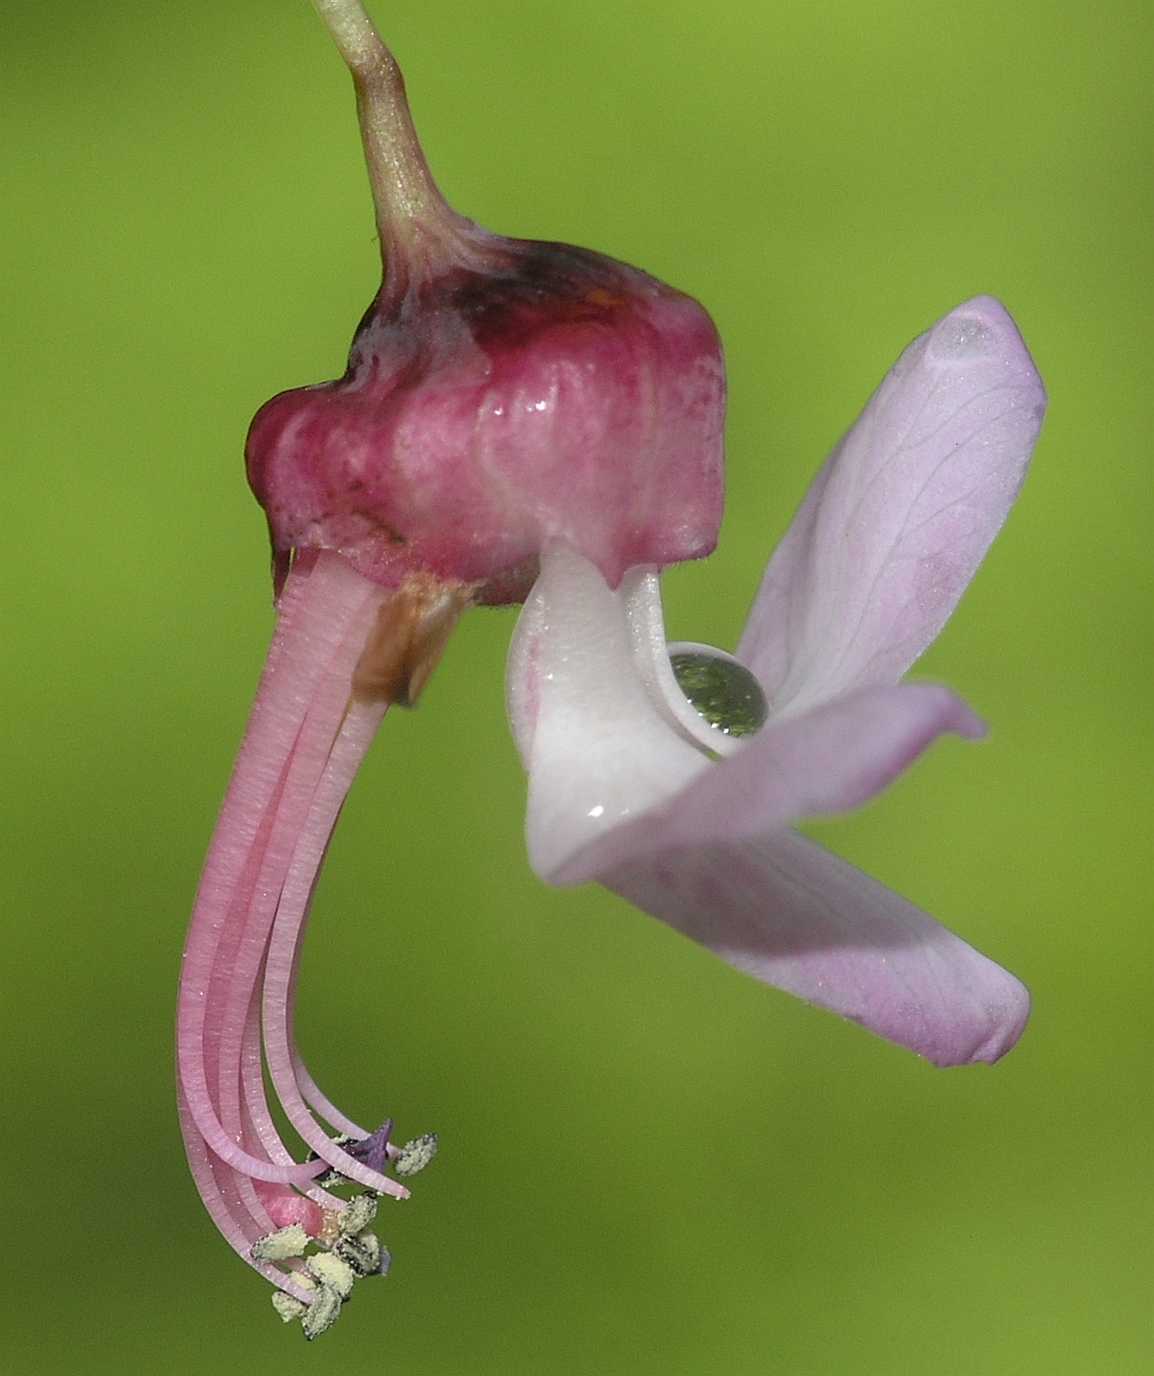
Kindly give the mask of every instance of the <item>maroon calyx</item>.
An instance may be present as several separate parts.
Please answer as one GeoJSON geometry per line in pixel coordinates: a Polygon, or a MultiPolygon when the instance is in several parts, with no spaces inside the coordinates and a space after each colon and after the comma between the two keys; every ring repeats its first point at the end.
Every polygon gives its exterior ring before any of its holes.
{"type": "Polygon", "coordinates": [[[382,286],[354,336],[346,372],[340,379],[282,393],[264,406],[252,422],[246,449],[249,482],[267,514],[275,561],[282,576],[294,552],[308,548],[338,551],[371,581],[395,588],[417,573],[457,587],[474,602],[521,601],[535,575],[538,552],[550,541],[565,540],[596,565],[613,586],[633,564],[665,565],[710,553],[721,517],[725,384],[721,345],[709,315],[695,300],[632,267],[582,248],[493,236],[449,209],[437,191],[415,138],[397,66],[369,28],[350,55],[385,264],[382,286]]]}

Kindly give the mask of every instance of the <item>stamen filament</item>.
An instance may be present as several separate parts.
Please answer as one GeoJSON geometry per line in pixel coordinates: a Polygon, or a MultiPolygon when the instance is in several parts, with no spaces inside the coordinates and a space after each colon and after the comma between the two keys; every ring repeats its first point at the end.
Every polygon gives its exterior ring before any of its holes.
{"type": "Polygon", "coordinates": [[[369,622],[386,593],[367,583],[337,556],[323,555],[295,567],[286,585],[282,611],[253,714],[207,860],[185,950],[178,1015],[178,1059],[182,1084],[195,1125],[215,1154],[236,1170],[267,1183],[305,1184],[325,1169],[316,1162],[289,1167],[272,1165],[245,1152],[222,1128],[215,1087],[209,1088],[208,1064],[230,1073],[239,1062],[239,1041],[234,1061],[231,1031],[237,1008],[220,1007],[221,990],[235,987],[221,955],[237,956],[249,966],[254,948],[258,964],[264,947],[259,929],[269,900],[273,902],[288,862],[292,834],[323,770],[325,756],[312,740],[302,747],[302,734],[313,705],[339,713],[361,646],[354,641],[342,647],[351,623],[363,619],[369,601],[369,622]],[[250,892],[247,880],[264,841],[258,881],[250,892]],[[242,948],[249,937],[248,961],[242,948]],[[343,647],[345,664],[336,662],[343,647]]]}
{"type": "Polygon", "coordinates": [[[348,708],[299,838],[278,900],[276,917],[268,947],[262,1012],[267,1063],[277,1094],[290,1122],[308,1146],[319,1153],[341,1174],[373,1190],[400,1198],[409,1197],[407,1188],[365,1166],[335,1145],[310,1114],[293,1071],[291,1011],[294,959],[307,917],[313,885],[343,802],[365,752],[387,708],[383,702],[352,701],[348,708]]]}
{"type": "MultiPolygon", "coordinates": [[[[246,1126],[250,1135],[250,1146],[259,1145],[271,1161],[283,1164],[296,1164],[281,1140],[278,1129],[269,1110],[264,1084],[260,1012],[260,984],[253,989],[242,1048],[241,1075],[246,1126]]],[[[346,1202],[314,1182],[304,1193],[324,1210],[342,1210],[346,1202]]],[[[262,1235],[271,1229],[271,1218],[268,1227],[262,1227],[262,1235]]]]}
{"type": "MultiPolygon", "coordinates": [[[[325,1290],[310,1289],[304,1271],[317,1261],[252,1245],[291,1222],[323,1248],[347,1202],[315,1181],[332,1170],[378,1194],[407,1199],[409,1189],[341,1149],[312,1114],[319,1113],[333,1129],[358,1141],[371,1136],[325,1098],[293,1046],[293,1016],[300,948],[318,875],[347,791],[389,705],[388,695],[355,691],[366,655],[380,656],[382,612],[394,599],[406,609],[406,635],[416,634],[410,604],[425,605],[409,590],[390,591],[366,580],[336,553],[301,554],[286,578],[272,648],[203,874],[183,961],[177,1032],[181,1123],[192,1173],[211,1216],[233,1249],[272,1283],[306,1306],[325,1290]],[[292,1126],[318,1158],[300,1164],[283,1143],[266,1096],[266,1069],[292,1126]]],[[[396,1159],[394,1147],[382,1159],[396,1159]]]]}
{"type": "MultiPolygon", "coordinates": [[[[224,1010],[219,1054],[220,1114],[225,1130],[235,1129],[240,1093],[240,1047],[252,993],[260,974],[296,836],[307,823],[311,806],[332,749],[332,725],[347,704],[350,667],[359,657],[365,632],[356,618],[346,632],[304,720],[278,806],[254,892],[233,919],[242,932],[236,959],[232,964],[224,1010]]],[[[322,852],[309,879],[315,881],[322,852]]]]}
{"type": "MultiPolygon", "coordinates": [[[[312,1077],[299,1053],[294,1050],[292,1060],[293,1072],[305,1103],[320,1117],[338,1132],[358,1140],[370,1136],[370,1132],[345,1116],[342,1111],[327,1098],[312,1077]]],[[[290,999],[295,1000],[290,992],[290,999]]]]}

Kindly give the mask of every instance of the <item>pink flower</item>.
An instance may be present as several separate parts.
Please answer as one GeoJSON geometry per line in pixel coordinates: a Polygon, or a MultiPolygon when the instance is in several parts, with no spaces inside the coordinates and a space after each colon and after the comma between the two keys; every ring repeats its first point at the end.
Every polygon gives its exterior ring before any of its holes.
{"type": "MultiPolygon", "coordinates": [[[[1017,496],[1044,412],[1045,391],[1014,323],[999,302],[984,296],[963,304],[907,348],[818,476],[765,574],[736,653],[756,681],[728,674],[756,702],[762,689],[769,718],[754,734],[731,734],[693,710],[674,675],[664,638],[658,570],[633,567],[615,589],[574,549],[556,542],[542,555],[541,574],[521,616],[509,660],[509,716],[529,777],[528,843],[533,869],[550,883],[573,884],[596,879],[757,978],[847,1017],[941,1065],[996,1060],[1014,1045],[1028,1017],[1029,996],[1018,980],[897,895],[788,828],[802,818],[847,811],[874,797],[945,731],[977,739],[985,729],[964,703],[943,686],[899,681],[944,625],[1017,496]]],[[[700,667],[719,653],[689,646],[700,667]]],[[[748,699],[738,705],[737,720],[750,726],[748,699]]]]}
{"type": "Polygon", "coordinates": [[[383,284],[357,332],[343,378],[274,397],[253,421],[246,452],[250,482],[268,517],[277,594],[277,630],[200,884],[183,960],[177,1029],[180,1118],[190,1165],[208,1212],[234,1250],[276,1287],[276,1309],[314,1338],[334,1323],[357,1280],[386,1273],[390,1256],[372,1228],[379,1197],[401,1200],[437,1146],[433,1133],[396,1146],[389,1118],[373,1132],[346,1116],[311,1078],[294,1040],[297,969],[317,877],[351,781],[388,708],[416,701],[459,615],[471,605],[529,599],[512,646],[509,697],[514,730],[530,773],[529,838],[532,865],[552,883],[599,879],[759,977],[849,1016],[943,1064],[1000,1056],[1020,1033],[1028,1002],[1018,982],[914,909],[788,830],[791,821],[864,803],[944,730],[978,736],[981,725],[947,689],[897,681],[944,623],[1014,499],[1041,419],[1043,389],[1008,315],[989,298],[963,306],[907,351],[821,476],[766,575],[737,659],[703,648],[665,646],[657,569],[711,551],[721,513],[724,379],[719,339],[702,306],[638,270],[580,249],[494,237],[454,213],[439,195],[415,138],[398,69],[357,0],[314,0],[353,74],[384,259],[383,284]],[[268,1085],[309,1157],[299,1162],[280,1135],[268,1085]]]}
{"type": "Polygon", "coordinates": [[[412,126],[399,69],[357,0],[314,0],[352,72],[382,247],[383,282],[355,337],[342,378],[280,394],[257,413],[245,447],[249,481],[268,518],[277,598],[276,630],[248,728],[206,861],[185,946],[177,1020],[180,1118],[191,1169],[208,1212],[234,1250],[275,1286],[276,1311],[315,1338],[335,1322],[357,1279],[383,1275],[390,1255],[371,1228],[379,1198],[407,1199],[406,1179],[428,1164],[437,1146],[433,1133],[396,1146],[389,1121],[372,1133],[349,1117],[316,1085],[296,1046],[293,1026],[299,956],[320,867],[349,787],[388,707],[415,703],[461,613],[473,604],[519,602],[534,585],[544,544],[562,540],[616,583],[632,565],[699,558],[712,550],[722,510],[724,379],[720,340],[704,307],[641,271],[584,249],[493,236],[451,210],[434,184],[412,126]],[[300,1163],[279,1131],[268,1088],[310,1156],[300,1163]]]}

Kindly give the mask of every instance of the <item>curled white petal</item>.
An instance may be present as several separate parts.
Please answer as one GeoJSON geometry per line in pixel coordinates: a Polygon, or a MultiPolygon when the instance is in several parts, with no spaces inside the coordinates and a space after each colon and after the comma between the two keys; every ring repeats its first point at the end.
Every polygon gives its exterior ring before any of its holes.
{"type": "Polygon", "coordinates": [[[667,642],[658,573],[652,569],[631,569],[623,579],[620,593],[632,642],[635,669],[657,709],[670,725],[687,741],[719,756],[728,756],[744,748],[742,739],[727,735],[710,724],[693,707],[678,684],[671,665],[670,654],[676,648],[705,652],[722,659],[736,660],[726,652],[696,643],[672,646],[667,642]]]}
{"type": "Polygon", "coordinates": [[[558,544],[545,551],[541,560],[541,574],[518,623],[510,655],[508,705],[511,725],[530,778],[527,829],[530,862],[539,876],[560,883],[575,856],[622,825],[677,794],[690,780],[711,767],[709,758],[682,734],[650,690],[654,675],[652,652],[640,657],[649,667],[648,681],[639,668],[638,645],[653,644],[651,618],[644,605],[655,585],[646,574],[615,591],[608,587],[595,567],[567,546],[558,544]]]}

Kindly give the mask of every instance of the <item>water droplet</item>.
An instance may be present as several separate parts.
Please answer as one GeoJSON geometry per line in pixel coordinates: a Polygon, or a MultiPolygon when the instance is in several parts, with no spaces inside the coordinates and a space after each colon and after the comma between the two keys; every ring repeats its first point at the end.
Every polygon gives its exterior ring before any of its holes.
{"type": "Polygon", "coordinates": [[[725,735],[736,737],[751,735],[763,726],[768,716],[768,704],[758,680],[746,667],[726,656],[695,651],[675,651],[669,655],[674,677],[690,704],[705,721],[725,735]]]}

